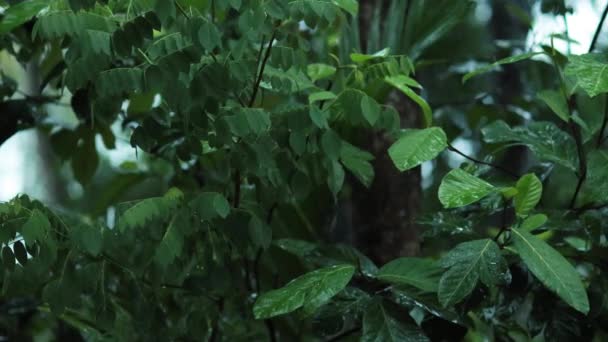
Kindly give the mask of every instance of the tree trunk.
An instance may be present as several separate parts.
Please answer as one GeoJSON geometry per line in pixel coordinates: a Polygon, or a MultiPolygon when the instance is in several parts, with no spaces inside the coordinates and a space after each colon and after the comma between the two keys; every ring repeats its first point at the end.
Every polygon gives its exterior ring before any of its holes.
{"type": "MultiPolygon", "coordinates": [[[[416,214],[420,211],[422,195],[421,186],[421,175],[419,167],[405,172],[399,172],[391,160],[387,151],[394,141],[382,132],[367,134],[365,148],[375,156],[373,164],[375,172],[374,182],[368,190],[356,182],[353,182],[353,196],[352,211],[355,246],[375,261],[381,264],[398,257],[415,255],[419,253],[418,229],[415,222],[416,214]]],[[[388,101],[399,112],[402,128],[416,128],[421,126],[420,109],[404,95],[398,92],[391,92],[388,101]]],[[[376,6],[383,6],[382,12],[385,13],[390,1],[362,0],[360,4],[360,15],[359,20],[361,45],[365,52],[365,47],[367,40],[367,33],[371,29],[370,20],[376,6]]]]}

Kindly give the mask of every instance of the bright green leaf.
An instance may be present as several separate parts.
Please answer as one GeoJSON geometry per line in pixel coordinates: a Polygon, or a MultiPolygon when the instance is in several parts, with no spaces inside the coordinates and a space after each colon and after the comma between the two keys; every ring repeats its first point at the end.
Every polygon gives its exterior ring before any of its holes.
{"type": "Polygon", "coordinates": [[[398,141],[393,144],[388,150],[388,154],[397,168],[401,171],[405,171],[415,167],[425,162],[433,159],[447,147],[447,138],[443,130],[437,126],[425,129],[417,130],[409,130],[405,131],[398,141]]]}
{"type": "Polygon", "coordinates": [[[588,53],[590,54],[578,55],[573,55],[569,57],[569,61],[565,69],[565,75],[575,80],[577,86],[582,88],[590,97],[594,97],[602,93],[608,92],[608,56],[603,53],[588,53]]]}
{"type": "Polygon", "coordinates": [[[465,206],[478,201],[495,190],[494,186],[477,177],[472,175],[461,169],[454,169],[447,174],[443,179],[440,185],[438,192],[439,199],[445,208],[452,208],[465,206]]]}
{"type": "Polygon", "coordinates": [[[355,267],[348,265],[337,265],[316,270],[303,275],[291,281],[284,287],[264,293],[256,300],[253,310],[256,319],[262,319],[269,318],[284,314],[289,313],[303,307],[305,312],[310,314],[328,301],[346,286],[354,274],[355,267]]]}
{"type": "Polygon", "coordinates": [[[462,83],[464,83],[471,78],[491,71],[497,70],[497,66],[514,63],[525,60],[537,55],[542,54],[541,52],[531,52],[522,54],[511,56],[500,60],[494,63],[485,66],[468,73],[464,75],[462,79],[462,83]]]}
{"type": "Polygon", "coordinates": [[[561,119],[566,122],[569,122],[570,115],[567,102],[562,92],[557,91],[553,90],[545,90],[538,93],[537,97],[547,104],[552,111],[561,119]]]}
{"type": "Polygon", "coordinates": [[[419,105],[422,110],[426,126],[429,127],[432,123],[432,111],[430,107],[427,102],[409,87],[408,88],[408,84],[411,84],[410,78],[403,75],[387,77],[386,76],[385,81],[398,89],[411,99],[413,101],[419,105]]]}
{"type": "Polygon", "coordinates": [[[523,176],[517,181],[516,188],[518,191],[513,200],[517,215],[526,216],[538,203],[542,195],[542,183],[532,172],[523,176]]]}
{"type": "Polygon", "coordinates": [[[567,303],[575,309],[586,315],[589,310],[589,303],[586,291],[579,275],[574,267],[558,252],[545,242],[537,237],[523,230],[514,228],[511,231],[514,244],[514,247],[530,270],[545,286],[554,292],[567,303]]]}

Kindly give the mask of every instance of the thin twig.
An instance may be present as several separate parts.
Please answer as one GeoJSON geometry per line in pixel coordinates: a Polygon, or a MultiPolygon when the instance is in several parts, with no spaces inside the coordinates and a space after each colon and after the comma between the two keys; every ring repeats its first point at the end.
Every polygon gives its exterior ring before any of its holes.
{"type": "Polygon", "coordinates": [[[234,200],[233,204],[234,208],[239,208],[240,204],[241,179],[240,170],[241,169],[237,168],[234,177],[234,200]]]}
{"type": "Polygon", "coordinates": [[[507,211],[509,203],[509,201],[505,199],[504,201],[503,199],[503,208],[501,218],[501,226],[500,230],[493,240],[498,243],[498,240],[503,233],[508,230],[507,217],[507,211]]]}
{"type": "Polygon", "coordinates": [[[602,30],[602,27],[606,18],[608,14],[608,4],[607,4],[603,12],[599,23],[594,34],[592,41],[589,48],[589,53],[593,52],[594,49],[600,34],[602,30]]]}
{"type": "Polygon", "coordinates": [[[579,127],[571,120],[570,126],[576,145],[579,162],[578,182],[574,193],[571,199],[569,206],[570,210],[574,209],[578,195],[587,176],[587,165],[586,156],[580,131],[579,127]]]}
{"type": "Polygon", "coordinates": [[[448,150],[455,153],[460,155],[466,159],[478,164],[489,166],[501,171],[506,174],[514,178],[519,178],[516,174],[501,166],[493,163],[487,162],[482,161],[469,156],[465,154],[461,151],[457,149],[452,145],[448,143],[448,150]]]}
{"type": "Polygon", "coordinates": [[[606,127],[608,123],[608,96],[606,96],[605,100],[604,117],[603,122],[601,128],[599,132],[599,136],[598,136],[596,148],[600,148],[604,140],[604,135],[606,127]]]}
{"type": "Polygon", "coordinates": [[[274,42],[276,35],[276,30],[274,30],[269,42],[269,44],[260,68],[259,74],[256,81],[254,85],[253,92],[249,103],[249,107],[252,107],[254,105],[260,85],[261,82],[263,77],[265,67],[271,54],[272,46],[274,42]]]}
{"type": "Polygon", "coordinates": [[[356,333],[361,330],[361,327],[356,327],[342,332],[324,341],[327,342],[333,342],[338,341],[355,333],[356,333]]]}
{"type": "Polygon", "coordinates": [[[173,1],[180,12],[186,19],[190,19],[189,15],[187,14],[181,5],[177,0],[173,1]]]}

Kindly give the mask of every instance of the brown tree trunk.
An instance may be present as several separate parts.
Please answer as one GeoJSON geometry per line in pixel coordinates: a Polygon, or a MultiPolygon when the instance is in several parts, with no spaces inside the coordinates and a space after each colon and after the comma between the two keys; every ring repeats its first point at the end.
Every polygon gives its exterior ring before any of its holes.
{"type": "MultiPolygon", "coordinates": [[[[415,221],[416,215],[420,210],[422,197],[420,168],[416,168],[406,172],[399,172],[389,157],[387,151],[394,141],[382,132],[367,134],[365,148],[376,156],[373,164],[375,172],[375,179],[369,190],[353,181],[353,195],[352,212],[354,232],[354,244],[364,253],[380,264],[401,256],[411,256],[419,253],[418,230],[415,221]]],[[[388,103],[395,107],[400,115],[402,128],[416,128],[421,126],[421,117],[420,110],[409,99],[399,92],[392,92],[389,97],[388,103]]],[[[360,18],[359,19],[361,44],[364,50],[367,40],[367,33],[370,29],[370,20],[376,6],[382,6],[385,14],[389,1],[383,0],[360,0],[360,18]]]]}

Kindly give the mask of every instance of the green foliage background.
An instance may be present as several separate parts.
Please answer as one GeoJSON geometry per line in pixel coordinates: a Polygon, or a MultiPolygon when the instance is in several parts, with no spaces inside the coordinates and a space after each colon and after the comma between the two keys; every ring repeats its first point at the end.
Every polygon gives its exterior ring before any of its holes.
{"type": "MultiPolygon", "coordinates": [[[[475,1],[386,1],[384,10],[373,6],[364,28],[358,17],[365,7],[355,0],[206,0],[0,1],[0,46],[4,56],[38,73],[26,92],[6,73],[0,72],[0,144],[20,130],[34,127],[48,136],[63,177],[76,180],[83,188],[82,197],[45,204],[22,195],[0,205],[1,278],[0,335],[12,340],[163,341],[266,341],[428,341],[461,340],[532,341],[606,340],[606,218],[608,164],[605,143],[607,117],[608,57],[598,42],[601,22],[588,54],[568,56],[545,44],[524,49],[521,38],[496,42],[475,14],[475,1]],[[371,187],[375,176],[374,159],[362,137],[371,131],[393,141],[385,152],[399,171],[408,171],[432,160],[431,183],[424,192],[420,254],[378,265],[348,243],[336,243],[328,238],[332,223],[358,186],[371,187]],[[137,160],[114,167],[98,150],[114,150],[126,139],[137,153],[137,160]],[[390,99],[397,94],[406,98],[422,126],[405,128],[390,99]],[[76,124],[70,125],[53,120],[51,106],[64,105],[76,124]],[[452,143],[457,138],[469,139],[477,156],[464,154],[452,143]],[[467,162],[451,168],[449,155],[460,155],[467,162]]],[[[524,2],[497,2],[509,17],[527,30],[532,26],[524,2]]],[[[541,1],[541,10],[561,16],[571,10],[561,1],[541,1]]],[[[576,43],[558,31],[551,39],[576,43]]]]}

